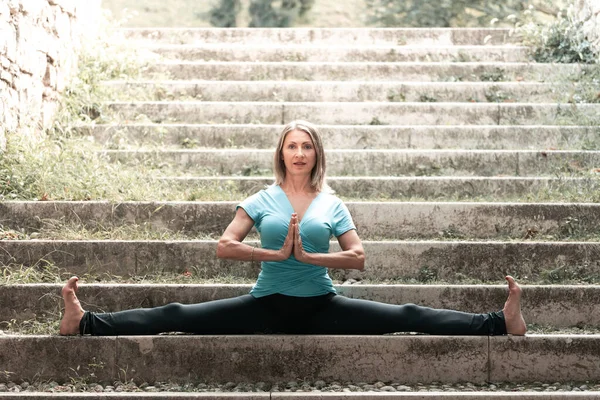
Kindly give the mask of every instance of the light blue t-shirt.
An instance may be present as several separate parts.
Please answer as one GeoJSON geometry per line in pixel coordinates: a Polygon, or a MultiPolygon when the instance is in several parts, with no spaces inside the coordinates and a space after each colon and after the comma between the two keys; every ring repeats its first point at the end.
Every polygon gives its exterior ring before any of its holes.
{"type": "MultiPolygon", "coordinates": [[[[336,291],[325,267],[308,264],[297,261],[292,254],[287,260],[275,262],[262,262],[260,274],[250,293],[256,298],[278,293],[291,296],[306,297],[322,295],[336,291]]],[[[320,192],[312,202],[306,211],[299,225],[302,242],[305,252],[316,253],[329,253],[329,240],[333,236],[337,237],[352,229],[356,229],[348,209],[339,198],[331,194],[320,192]]],[[[286,237],[293,208],[284,191],[277,185],[273,185],[248,198],[237,206],[243,208],[254,222],[256,228],[260,234],[262,248],[276,250],[281,249],[286,237]]]]}

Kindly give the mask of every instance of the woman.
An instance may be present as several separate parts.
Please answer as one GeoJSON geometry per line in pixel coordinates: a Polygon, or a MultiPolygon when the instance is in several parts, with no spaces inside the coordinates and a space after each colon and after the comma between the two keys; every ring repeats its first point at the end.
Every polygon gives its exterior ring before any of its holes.
{"type": "Polygon", "coordinates": [[[306,121],[294,121],[283,128],[274,157],[275,184],[250,197],[237,206],[235,216],[218,243],[217,254],[219,258],[262,262],[262,270],[255,285],[249,294],[234,298],[189,305],[174,303],[161,307],[106,313],[85,312],[76,297],[77,277],[70,278],[62,292],[65,303],[65,314],[60,326],[60,334],[127,335],[155,334],[171,331],[206,334],[293,333],[298,334],[380,334],[405,331],[449,335],[474,335],[525,334],[526,328],[520,309],[521,290],[512,277],[507,276],[509,295],[502,311],[485,314],[472,314],[449,310],[438,310],[409,304],[394,305],[337,296],[326,268],[363,269],[365,258],[363,247],[346,206],[332,194],[325,183],[325,156],[320,135],[316,127],[306,121]],[[242,242],[254,225],[261,234],[261,247],[253,247],[242,242]],[[334,253],[328,253],[331,235],[336,237],[342,250],[334,253]]]}

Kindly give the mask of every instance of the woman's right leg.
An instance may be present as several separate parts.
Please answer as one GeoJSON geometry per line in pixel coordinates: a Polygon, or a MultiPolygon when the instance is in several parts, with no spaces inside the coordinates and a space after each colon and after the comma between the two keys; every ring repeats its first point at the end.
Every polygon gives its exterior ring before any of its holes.
{"type": "Polygon", "coordinates": [[[174,303],[165,306],[147,309],[138,309],[109,313],[102,313],[84,312],[76,296],[77,284],[77,277],[72,277],[63,288],[63,298],[65,302],[65,314],[61,322],[60,333],[64,335],[81,333],[86,334],[110,336],[115,335],[147,335],[168,332],[182,332],[202,334],[236,334],[267,333],[277,329],[273,315],[262,305],[263,301],[249,295],[197,304],[185,305],[174,303]]]}
{"type": "Polygon", "coordinates": [[[102,336],[125,335],[153,335],[166,332],[181,332],[199,334],[239,334],[270,333],[274,328],[274,321],[257,299],[248,294],[239,297],[217,300],[195,304],[187,304],[173,303],[158,307],[128,310],[110,313],[101,313],[85,312],[80,324],[80,333],[102,336]]]}

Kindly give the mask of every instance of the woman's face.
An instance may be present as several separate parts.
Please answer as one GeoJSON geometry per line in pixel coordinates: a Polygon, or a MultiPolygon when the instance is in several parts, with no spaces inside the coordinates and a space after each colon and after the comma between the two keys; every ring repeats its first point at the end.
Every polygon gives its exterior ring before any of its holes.
{"type": "Polygon", "coordinates": [[[316,163],[316,151],[313,143],[308,133],[301,130],[294,130],[287,134],[284,141],[281,155],[284,161],[286,169],[286,174],[297,175],[310,175],[316,163]]]}

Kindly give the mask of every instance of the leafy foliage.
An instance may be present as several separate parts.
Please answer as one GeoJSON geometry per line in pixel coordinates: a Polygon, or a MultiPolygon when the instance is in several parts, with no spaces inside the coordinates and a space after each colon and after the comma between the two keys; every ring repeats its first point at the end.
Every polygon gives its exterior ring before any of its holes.
{"type": "Polygon", "coordinates": [[[368,23],[378,26],[391,27],[401,26],[412,27],[466,27],[487,25],[492,18],[498,18],[502,19],[513,13],[524,10],[524,3],[520,0],[509,0],[494,2],[487,0],[442,0],[433,2],[425,0],[366,0],[368,11],[369,9],[368,23]]]}
{"type": "Polygon", "coordinates": [[[532,58],[537,62],[580,63],[592,64],[598,62],[598,57],[593,48],[583,29],[584,21],[578,19],[572,3],[565,12],[559,12],[554,20],[545,24],[540,23],[534,18],[530,9],[526,10],[515,24],[515,32],[523,38],[523,44],[532,48],[532,58]]]}
{"type": "MultiPolygon", "coordinates": [[[[297,18],[305,15],[312,7],[315,0],[250,0],[249,11],[251,19],[248,27],[288,27],[292,26],[297,18]]],[[[236,19],[241,9],[240,0],[219,0],[209,12],[209,18],[211,25],[221,27],[232,27],[236,26],[236,19]]]]}
{"type": "Polygon", "coordinates": [[[208,14],[211,25],[217,27],[236,27],[237,25],[236,18],[241,8],[240,0],[221,0],[220,2],[214,5],[211,9],[208,14]]]}

